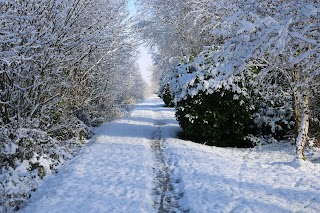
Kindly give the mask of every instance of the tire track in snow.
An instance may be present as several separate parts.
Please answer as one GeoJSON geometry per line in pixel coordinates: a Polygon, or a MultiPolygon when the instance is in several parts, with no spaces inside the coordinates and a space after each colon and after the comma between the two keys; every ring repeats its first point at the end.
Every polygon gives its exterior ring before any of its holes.
{"type": "Polygon", "coordinates": [[[173,181],[172,172],[173,169],[168,161],[164,152],[165,146],[165,141],[162,136],[162,129],[166,124],[164,117],[160,111],[156,109],[155,113],[158,115],[156,117],[161,119],[156,119],[154,124],[156,129],[152,137],[151,144],[151,148],[154,154],[155,158],[154,172],[155,174],[155,187],[153,190],[153,194],[154,202],[153,206],[159,213],[172,212],[190,212],[187,210],[183,210],[180,205],[179,201],[183,196],[184,193],[179,189],[175,188],[175,184],[180,184],[180,179],[174,180],[173,181]]]}

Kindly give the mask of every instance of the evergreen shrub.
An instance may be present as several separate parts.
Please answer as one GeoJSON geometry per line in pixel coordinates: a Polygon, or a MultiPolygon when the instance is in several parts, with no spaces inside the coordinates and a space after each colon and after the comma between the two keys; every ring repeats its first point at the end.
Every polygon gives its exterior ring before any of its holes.
{"type": "Polygon", "coordinates": [[[218,91],[211,94],[205,94],[204,92],[200,92],[193,97],[189,96],[185,99],[178,102],[176,109],[176,117],[183,131],[184,136],[194,141],[205,141],[207,145],[211,145],[225,147],[252,147],[253,143],[245,139],[250,131],[250,126],[252,123],[249,107],[244,97],[237,95],[231,91],[224,90],[222,91],[218,91]]]}
{"type": "Polygon", "coordinates": [[[165,84],[162,88],[159,93],[159,96],[164,102],[167,107],[174,107],[174,105],[172,97],[170,93],[170,86],[169,84],[165,84]]]}

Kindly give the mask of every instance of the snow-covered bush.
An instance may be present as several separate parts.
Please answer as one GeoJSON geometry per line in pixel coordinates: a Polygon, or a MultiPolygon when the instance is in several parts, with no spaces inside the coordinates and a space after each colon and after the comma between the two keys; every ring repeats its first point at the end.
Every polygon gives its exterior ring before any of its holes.
{"type": "Polygon", "coordinates": [[[248,85],[250,84],[249,79],[253,79],[255,75],[250,71],[237,75],[232,75],[225,79],[219,78],[220,72],[215,69],[215,64],[212,64],[211,57],[211,50],[206,50],[199,54],[196,58],[181,64],[175,69],[170,78],[170,91],[177,108],[176,116],[185,134],[191,138],[200,138],[209,145],[243,147],[252,145],[250,141],[245,141],[246,136],[249,134],[252,127],[252,122],[251,115],[254,109],[252,104],[253,100],[253,92],[248,85]]]}
{"type": "MultiPolygon", "coordinates": [[[[280,72],[269,73],[268,75],[261,75],[261,67],[249,67],[242,72],[235,73],[226,71],[220,71],[217,65],[219,64],[214,57],[219,50],[216,46],[215,48],[208,48],[191,60],[187,60],[176,67],[169,78],[171,96],[172,96],[177,108],[177,118],[186,135],[201,137],[205,140],[209,139],[217,145],[243,146],[236,142],[241,141],[249,134],[253,135],[257,137],[264,135],[281,140],[291,132],[294,126],[292,106],[292,98],[288,83],[282,81],[283,77],[280,72]]],[[[243,145],[248,145],[247,141],[243,145]]]]}
{"type": "Polygon", "coordinates": [[[263,135],[272,137],[278,140],[282,140],[289,137],[293,137],[294,121],[292,105],[292,96],[290,93],[290,89],[287,84],[283,81],[283,77],[280,72],[276,72],[272,75],[270,72],[268,76],[261,76],[256,79],[255,90],[255,98],[254,103],[255,111],[252,116],[255,124],[255,134],[259,135],[263,135]],[[273,80],[265,79],[266,78],[273,78],[273,80]]]}
{"type": "Polygon", "coordinates": [[[167,82],[166,84],[162,85],[159,90],[158,95],[164,102],[167,107],[172,107],[174,106],[173,99],[170,93],[170,86],[167,82]]]}
{"type": "Polygon", "coordinates": [[[62,164],[65,160],[70,159],[72,151],[67,146],[63,146],[61,142],[51,137],[45,132],[35,129],[20,128],[13,131],[5,128],[0,128],[0,137],[2,141],[0,149],[0,164],[1,168],[0,175],[0,206],[2,206],[4,212],[9,212],[13,210],[17,210],[22,207],[27,203],[30,196],[30,192],[37,189],[39,180],[43,178],[44,176],[56,171],[62,164]]]}

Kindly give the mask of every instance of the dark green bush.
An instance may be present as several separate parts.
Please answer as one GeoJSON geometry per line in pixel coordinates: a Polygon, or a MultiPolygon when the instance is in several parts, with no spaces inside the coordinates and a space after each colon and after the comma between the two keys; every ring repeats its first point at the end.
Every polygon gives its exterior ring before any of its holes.
{"type": "Polygon", "coordinates": [[[227,147],[251,147],[252,143],[244,139],[249,133],[252,122],[249,109],[248,104],[244,97],[238,96],[239,98],[235,100],[233,91],[223,91],[224,95],[221,91],[208,95],[200,91],[196,96],[192,97],[188,96],[186,100],[179,101],[176,108],[177,109],[176,114],[177,119],[183,131],[183,135],[187,138],[196,142],[204,141],[208,145],[227,147]]]}
{"type": "Polygon", "coordinates": [[[161,90],[159,96],[164,102],[167,107],[174,107],[174,106],[171,94],[170,93],[170,88],[169,84],[165,84],[161,90]]]}

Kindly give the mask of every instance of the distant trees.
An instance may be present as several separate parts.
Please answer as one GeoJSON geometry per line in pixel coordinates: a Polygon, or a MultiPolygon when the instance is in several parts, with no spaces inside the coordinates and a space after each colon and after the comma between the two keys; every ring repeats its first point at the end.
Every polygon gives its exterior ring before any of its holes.
{"type": "MultiPolygon", "coordinates": [[[[163,80],[163,86],[170,82],[171,96],[177,101],[186,100],[187,96],[196,97],[199,93],[209,95],[224,88],[244,94],[251,88],[254,95],[253,106],[256,110],[252,115],[260,134],[275,133],[281,131],[289,131],[294,124],[295,128],[294,133],[299,158],[304,158],[304,153],[307,144],[310,115],[316,116],[315,106],[310,108],[310,99],[315,101],[314,91],[319,85],[318,79],[320,74],[319,67],[319,14],[316,0],[290,1],[273,0],[265,1],[247,1],[227,0],[221,1],[189,0],[187,1],[176,1],[177,6],[175,11],[169,9],[169,3],[162,1],[156,1],[166,9],[152,8],[151,13],[156,15],[156,20],[144,22],[145,29],[150,28],[155,30],[164,29],[162,33],[149,37],[145,35],[157,48],[158,55],[163,55],[162,60],[172,67],[166,68],[160,63],[159,69],[164,73],[163,80]],[[254,74],[250,88],[237,86],[239,77],[250,72],[254,74]],[[171,72],[178,63],[187,67],[189,71],[175,73],[171,72]],[[162,51],[169,45],[176,47],[168,52],[162,51]],[[180,58],[180,61],[176,60],[170,64],[170,58],[180,58]],[[183,43],[185,38],[190,38],[187,42],[183,43]],[[165,18],[170,21],[160,21],[165,18]],[[158,43],[162,39],[167,41],[158,43]],[[178,13],[182,18],[177,18],[178,13]],[[180,46],[176,48],[178,41],[180,46]],[[269,127],[271,131],[265,131],[269,127]]],[[[319,129],[319,126],[313,126],[312,129],[319,129]]],[[[276,134],[284,136],[284,132],[276,134]]],[[[312,125],[318,125],[315,121],[312,125]]],[[[140,0],[144,2],[148,0],[140,0]]]]}
{"type": "Polygon", "coordinates": [[[29,182],[48,173],[62,163],[74,149],[74,144],[82,142],[78,140],[90,136],[89,126],[94,126],[118,115],[123,105],[128,105],[137,99],[142,98],[144,85],[135,65],[137,42],[132,36],[131,27],[134,21],[128,17],[127,0],[44,0],[13,1],[3,0],[0,4],[0,166],[6,171],[13,171],[20,166],[23,161],[27,160],[31,166],[27,168],[30,174],[37,174],[22,178],[14,177],[13,173],[1,173],[0,196],[0,206],[11,206],[20,205],[21,197],[27,197],[32,188],[29,182]],[[19,195],[7,190],[6,186],[14,182],[26,190],[19,195]],[[46,167],[40,159],[46,159],[50,168],[46,167]]]}
{"type": "Polygon", "coordinates": [[[192,54],[194,56],[201,51],[205,44],[210,44],[210,37],[207,30],[201,29],[201,25],[196,24],[199,22],[204,22],[204,18],[196,18],[192,11],[192,6],[189,1],[178,0],[174,1],[166,0],[137,0],[138,4],[143,8],[142,18],[137,27],[144,39],[155,49],[154,54],[154,59],[157,63],[158,69],[167,70],[179,63],[181,59],[192,54]]]}

